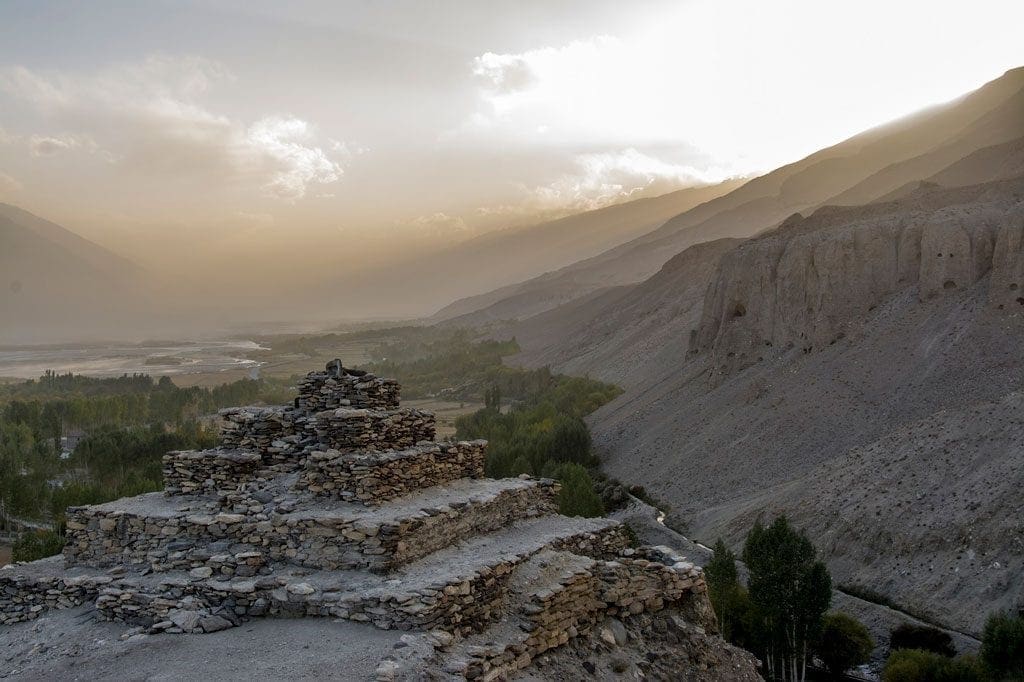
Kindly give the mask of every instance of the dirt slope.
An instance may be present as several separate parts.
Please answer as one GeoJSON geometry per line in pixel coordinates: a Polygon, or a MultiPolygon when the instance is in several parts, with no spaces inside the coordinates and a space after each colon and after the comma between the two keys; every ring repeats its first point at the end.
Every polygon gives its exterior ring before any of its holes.
{"type": "Polygon", "coordinates": [[[708,543],[720,535],[738,543],[757,514],[787,512],[809,529],[840,582],[861,582],[955,627],[976,633],[988,610],[1020,601],[1024,574],[1024,421],[1019,394],[1024,388],[1024,178],[959,189],[928,188],[883,205],[825,209],[725,252],[707,294],[690,359],[661,366],[644,387],[636,387],[592,416],[590,424],[609,473],[631,483],[640,483],[671,504],[697,540],[708,543]]]}
{"type": "Polygon", "coordinates": [[[720,258],[738,244],[740,240],[723,239],[693,246],[669,260],[656,275],[641,284],[607,289],[507,327],[496,334],[517,337],[523,350],[509,362],[530,367],[551,366],[555,371],[575,375],[588,375],[629,388],[646,384],[654,379],[660,368],[677,364],[685,358],[691,332],[699,321],[705,292],[720,258]]]}

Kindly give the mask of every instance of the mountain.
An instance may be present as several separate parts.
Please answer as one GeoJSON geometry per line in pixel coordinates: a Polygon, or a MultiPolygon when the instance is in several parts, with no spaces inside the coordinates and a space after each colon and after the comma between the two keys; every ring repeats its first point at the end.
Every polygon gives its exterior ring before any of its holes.
{"type": "MultiPolygon", "coordinates": [[[[731,191],[743,184],[744,180],[735,179],[716,184],[687,188],[656,197],[638,199],[533,225],[490,232],[423,258],[418,258],[400,266],[402,270],[420,272],[417,288],[434,296],[443,295],[450,299],[467,291],[482,290],[514,283],[595,255],[650,231],[680,213],[731,191]]],[[[461,315],[463,306],[456,304],[437,318],[461,315]]]]}
{"type": "Polygon", "coordinates": [[[496,320],[523,319],[606,287],[637,283],[656,273],[671,257],[693,244],[723,238],[744,238],[775,226],[789,215],[830,203],[856,204],[877,199],[913,181],[925,178],[982,149],[1007,143],[1021,137],[1024,118],[1024,68],[1017,68],[958,100],[871,130],[750,181],[731,192],[680,214],[651,232],[598,255],[515,285],[460,301],[439,312],[435,319],[451,320],[459,324],[480,324],[496,320]]]}
{"type": "Polygon", "coordinates": [[[1024,148],[1023,72],[1018,69],[959,101],[862,136],[855,158],[870,154],[875,172],[858,179],[851,162],[820,155],[814,165],[826,176],[811,193],[805,171],[772,173],[674,219],[646,237],[612,250],[634,275],[643,258],[705,231],[718,239],[697,242],[670,257],[654,274],[634,284],[606,276],[618,260],[606,254],[509,290],[515,294],[455,321],[482,320],[494,336],[516,336],[523,351],[512,362],[615,381],[626,392],[590,417],[591,431],[605,471],[627,483],[641,485],[672,508],[670,516],[698,541],[711,545],[719,536],[736,548],[756,518],[784,513],[811,535],[841,587],[870,589],[909,610],[976,636],[988,611],[1018,606],[1024,599],[1024,562],[1020,554],[1024,444],[1024,148]],[[771,222],[747,238],[728,237],[728,218],[750,231],[758,215],[771,222]],[[770,182],[777,192],[769,200],[754,198],[750,184],[770,182]],[[883,165],[885,140],[905,158],[883,165]],[[780,196],[797,197],[784,210],[780,196]]]}
{"type": "Polygon", "coordinates": [[[5,321],[0,331],[0,342],[19,343],[66,337],[72,332],[95,333],[120,317],[126,307],[131,305],[138,291],[142,273],[133,263],[58,225],[11,205],[0,204],[0,317],[5,321]]]}

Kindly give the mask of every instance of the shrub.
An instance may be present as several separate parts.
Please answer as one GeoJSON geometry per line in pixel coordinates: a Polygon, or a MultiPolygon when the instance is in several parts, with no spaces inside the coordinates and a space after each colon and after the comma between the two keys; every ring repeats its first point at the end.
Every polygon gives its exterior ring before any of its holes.
{"type": "Polygon", "coordinates": [[[988,678],[983,667],[978,659],[968,655],[952,658],[934,652],[917,649],[898,649],[892,653],[886,663],[883,673],[883,682],[987,682],[988,678]]]}
{"type": "Polygon", "coordinates": [[[12,561],[33,561],[58,554],[62,551],[64,544],[64,538],[56,532],[51,530],[41,530],[22,533],[15,542],[12,549],[12,561]]]}
{"type": "Polygon", "coordinates": [[[1024,680],[1024,617],[1011,615],[1004,613],[996,613],[987,618],[982,637],[981,658],[993,677],[999,680],[1024,680]]]}
{"type": "Polygon", "coordinates": [[[594,489],[593,481],[584,466],[573,463],[562,464],[558,469],[557,476],[562,486],[558,495],[559,511],[562,515],[571,516],[595,517],[604,515],[603,506],[599,496],[594,489]]]}
{"type": "Polygon", "coordinates": [[[951,658],[955,656],[957,652],[949,634],[934,628],[904,623],[895,628],[891,631],[890,644],[890,652],[900,649],[915,649],[927,651],[951,658]]]}
{"type": "Polygon", "coordinates": [[[850,668],[867,662],[874,647],[874,642],[865,626],[855,619],[844,613],[829,613],[824,617],[821,631],[815,645],[815,652],[822,661],[825,667],[833,676],[838,677],[850,668]]]}

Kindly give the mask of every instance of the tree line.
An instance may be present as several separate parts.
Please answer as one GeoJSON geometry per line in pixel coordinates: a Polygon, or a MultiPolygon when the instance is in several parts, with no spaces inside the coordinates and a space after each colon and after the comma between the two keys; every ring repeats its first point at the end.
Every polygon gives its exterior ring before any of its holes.
{"type": "MultiPolygon", "coordinates": [[[[736,555],[719,539],[714,546],[714,556],[703,571],[722,634],[727,640],[758,655],[764,663],[767,679],[789,682],[803,682],[809,665],[816,664],[834,679],[842,679],[847,670],[868,662],[875,645],[866,627],[845,613],[830,611],[833,581],[809,539],[781,516],[766,527],[759,519],[747,536],[741,556],[749,574],[745,587],[740,581],[736,555]]],[[[892,630],[889,652],[883,671],[883,682],[1003,682],[1024,680],[1024,616],[998,612],[989,617],[984,629],[980,656],[958,655],[949,634],[931,627],[906,624],[892,630]]]]}

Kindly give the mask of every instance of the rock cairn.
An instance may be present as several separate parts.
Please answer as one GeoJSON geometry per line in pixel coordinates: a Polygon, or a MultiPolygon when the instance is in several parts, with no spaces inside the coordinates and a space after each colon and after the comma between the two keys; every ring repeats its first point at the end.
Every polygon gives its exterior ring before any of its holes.
{"type": "Polygon", "coordinates": [[[714,631],[701,572],[667,549],[631,547],[627,529],[612,520],[571,518],[557,515],[558,482],[527,477],[495,480],[484,478],[485,441],[433,443],[434,415],[399,407],[399,384],[333,363],[303,379],[292,406],[234,408],[222,411],[222,446],[210,450],[169,452],[164,458],[165,490],[94,506],[68,508],[64,556],[0,569],[0,625],[33,619],[50,610],[91,602],[104,617],[154,633],[202,633],[227,629],[255,617],[328,617],[411,631],[406,648],[381,662],[377,679],[470,678],[493,679],[529,665],[535,656],[587,634],[608,615],[622,617],[669,608],[708,615],[700,625],[714,631]]]}

